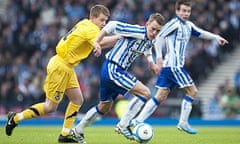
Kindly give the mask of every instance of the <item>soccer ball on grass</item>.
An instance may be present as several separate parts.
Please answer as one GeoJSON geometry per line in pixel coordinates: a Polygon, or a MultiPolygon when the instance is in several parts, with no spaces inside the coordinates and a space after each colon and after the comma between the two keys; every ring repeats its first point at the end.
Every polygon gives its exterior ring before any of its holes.
{"type": "Polygon", "coordinates": [[[153,137],[154,133],[153,128],[151,127],[152,126],[146,123],[140,123],[136,125],[133,130],[133,133],[135,140],[139,142],[140,143],[146,143],[150,141],[153,137]]]}

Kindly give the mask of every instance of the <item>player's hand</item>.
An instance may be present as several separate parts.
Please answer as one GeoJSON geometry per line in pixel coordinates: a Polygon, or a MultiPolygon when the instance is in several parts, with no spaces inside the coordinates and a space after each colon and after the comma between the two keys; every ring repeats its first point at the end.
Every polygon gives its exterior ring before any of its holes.
{"type": "Polygon", "coordinates": [[[223,45],[228,44],[228,41],[222,37],[220,36],[218,36],[217,40],[220,45],[223,45]]]}
{"type": "Polygon", "coordinates": [[[101,50],[102,52],[101,47],[99,43],[94,43],[94,50],[93,51],[95,56],[98,57],[101,55],[101,50]]]}
{"type": "Polygon", "coordinates": [[[154,75],[158,75],[161,69],[161,67],[153,62],[151,62],[149,66],[150,66],[150,70],[152,71],[154,75]]]}
{"type": "Polygon", "coordinates": [[[156,63],[160,68],[161,69],[163,65],[163,59],[161,58],[157,58],[156,63]]]}

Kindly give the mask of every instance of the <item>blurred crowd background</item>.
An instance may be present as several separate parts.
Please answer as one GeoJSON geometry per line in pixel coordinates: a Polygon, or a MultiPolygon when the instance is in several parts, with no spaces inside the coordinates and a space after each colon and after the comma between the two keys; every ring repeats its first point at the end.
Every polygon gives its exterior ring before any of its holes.
{"type": "MultiPolygon", "coordinates": [[[[46,66],[49,58],[55,54],[55,47],[59,39],[75,24],[80,20],[88,17],[90,7],[95,4],[104,4],[110,9],[111,13],[110,20],[117,20],[134,24],[144,25],[149,15],[155,12],[161,12],[167,21],[175,16],[175,0],[100,0],[102,1],[94,0],[1,0],[0,3],[2,12],[0,16],[0,114],[6,114],[9,110],[19,111],[37,102],[44,101],[44,97],[42,87],[46,73],[46,66]]],[[[215,1],[201,0],[196,0],[193,5],[191,18],[190,19],[198,26],[209,31],[220,34],[229,41],[229,45],[220,48],[215,41],[201,40],[192,38],[189,44],[189,48],[187,52],[186,63],[185,67],[195,81],[196,85],[200,85],[216,67],[225,61],[225,56],[234,52],[235,46],[240,37],[240,0],[219,0],[215,1]]],[[[84,113],[91,107],[97,104],[99,95],[99,74],[104,57],[104,53],[99,59],[92,55],[77,66],[76,70],[85,101],[79,113],[84,113]]],[[[140,80],[150,87],[154,94],[154,88],[155,78],[148,69],[147,62],[144,57],[140,57],[135,62],[130,71],[136,75],[140,80]]],[[[219,100],[227,93],[237,90],[234,94],[238,99],[240,96],[240,73],[236,77],[236,84],[231,90],[225,86],[220,86],[217,98],[220,107],[224,105],[219,100]]],[[[176,116],[176,112],[172,110],[175,107],[179,111],[180,102],[176,105],[163,104],[164,106],[154,113],[154,116],[172,117],[176,116]],[[164,107],[171,110],[164,110],[164,107]]],[[[64,114],[66,105],[69,100],[65,97],[59,107],[57,112],[53,113],[55,116],[64,114]]],[[[197,117],[201,117],[201,101],[196,100],[192,114],[197,117]]],[[[184,93],[180,90],[176,89],[168,96],[174,99],[181,99],[184,93]]],[[[107,116],[115,117],[114,108],[107,116]]],[[[238,105],[235,111],[239,111],[238,105]]]]}

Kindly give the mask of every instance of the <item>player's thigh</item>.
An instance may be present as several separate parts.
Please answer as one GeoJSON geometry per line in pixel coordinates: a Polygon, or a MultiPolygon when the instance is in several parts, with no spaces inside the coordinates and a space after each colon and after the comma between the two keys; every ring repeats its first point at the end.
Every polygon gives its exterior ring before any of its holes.
{"type": "Polygon", "coordinates": [[[68,72],[73,71],[73,70],[55,59],[55,57],[51,59],[47,67],[47,74],[44,85],[44,89],[47,98],[56,103],[60,103],[64,95],[65,89],[66,91],[67,85],[70,77],[68,72]]]}

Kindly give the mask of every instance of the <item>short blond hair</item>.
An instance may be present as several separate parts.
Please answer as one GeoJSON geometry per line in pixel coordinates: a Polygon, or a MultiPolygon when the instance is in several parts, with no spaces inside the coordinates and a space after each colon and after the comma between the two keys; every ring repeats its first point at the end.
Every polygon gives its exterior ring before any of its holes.
{"type": "Polygon", "coordinates": [[[98,4],[93,6],[92,6],[90,10],[90,17],[95,16],[93,17],[97,17],[101,14],[105,14],[104,15],[109,17],[110,16],[110,12],[108,8],[103,5],[98,4]]]}
{"type": "Polygon", "coordinates": [[[164,15],[163,17],[160,13],[154,13],[152,14],[151,14],[148,20],[148,22],[156,21],[159,25],[164,25],[165,21],[164,15]]]}

